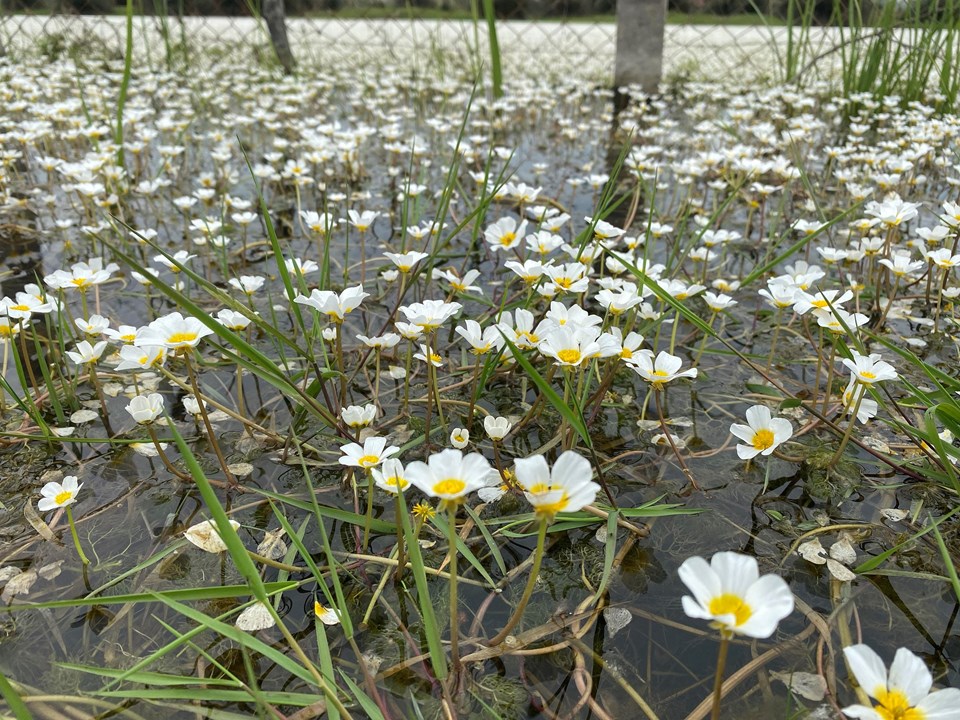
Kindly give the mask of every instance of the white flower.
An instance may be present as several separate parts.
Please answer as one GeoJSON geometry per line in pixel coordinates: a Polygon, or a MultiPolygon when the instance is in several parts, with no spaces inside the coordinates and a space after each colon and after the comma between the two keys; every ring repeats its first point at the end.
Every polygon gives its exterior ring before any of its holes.
{"type": "Polygon", "coordinates": [[[661,389],[664,384],[678,378],[697,378],[698,370],[694,368],[679,372],[682,362],[681,358],[662,351],[654,358],[651,351],[640,351],[626,361],[640,377],[650,383],[656,389],[661,389]]]}
{"type": "Polygon", "coordinates": [[[485,486],[491,467],[488,461],[480,453],[472,453],[465,456],[458,450],[446,449],[440,452],[432,454],[428,459],[427,463],[416,461],[407,466],[407,479],[429,497],[438,497],[445,501],[460,501],[467,494],[485,486]]]}
{"type": "Polygon", "coordinates": [[[490,438],[495,441],[500,441],[509,433],[512,427],[512,423],[505,417],[500,417],[486,416],[484,419],[484,428],[490,438]]]}
{"type": "Polygon", "coordinates": [[[851,371],[851,376],[856,378],[857,382],[863,385],[869,385],[886,380],[892,380],[898,377],[896,370],[889,363],[882,361],[880,353],[873,353],[868,356],[861,355],[855,351],[851,351],[852,359],[843,359],[842,363],[851,371]]]}
{"type": "Polygon", "coordinates": [[[350,405],[341,411],[341,419],[345,424],[354,429],[365,427],[371,424],[376,417],[377,411],[376,405],[371,403],[363,406],[350,405]]]}
{"type": "Polygon", "coordinates": [[[678,574],[693,596],[683,596],[682,603],[684,611],[689,617],[709,620],[727,636],[738,634],[756,638],[770,638],[781,620],[794,610],[794,597],[786,583],[781,577],[774,575],[759,576],[758,564],[754,557],[733,552],[717,552],[709,564],[701,557],[689,557],[679,568],[678,574]]]}
{"type": "Polygon", "coordinates": [[[44,512],[58,508],[65,507],[75,502],[78,493],[83,483],[78,484],[76,476],[65,476],[61,483],[53,482],[46,483],[41,490],[42,497],[38,504],[39,511],[44,512]]]}
{"type": "Polygon", "coordinates": [[[747,444],[737,444],[737,451],[739,459],[750,459],[759,454],[769,456],[781,444],[790,438],[793,433],[791,423],[783,418],[773,418],[768,407],[761,405],[755,405],[747,410],[746,414],[747,424],[732,424],[730,430],[732,434],[747,444]]]}
{"type": "Polygon", "coordinates": [[[378,465],[388,457],[397,454],[401,449],[397,446],[387,446],[385,438],[374,436],[366,438],[362,446],[357,443],[350,443],[341,447],[342,456],[338,460],[342,465],[367,469],[378,465]]]}
{"type": "Polygon", "coordinates": [[[294,302],[312,307],[320,312],[329,316],[333,321],[338,323],[343,322],[345,315],[356,309],[369,294],[365,292],[362,285],[346,288],[342,293],[338,294],[332,291],[314,289],[309,297],[301,295],[294,298],[294,302]]]}
{"type": "Polygon", "coordinates": [[[905,648],[898,649],[888,672],[880,656],[865,644],[844,647],[844,654],[851,671],[866,694],[878,703],[872,707],[854,705],[843,708],[842,712],[849,717],[861,720],[960,720],[960,690],[951,688],[931,692],[933,681],[931,673],[922,660],[905,648]]]}
{"type": "Polygon", "coordinates": [[[594,501],[601,486],[592,481],[593,470],[589,462],[576,452],[568,450],[557,459],[551,471],[544,457],[540,455],[515,460],[516,481],[523,489],[526,497],[538,515],[552,517],[559,512],[575,512],[594,501]]]}
{"type": "Polygon", "coordinates": [[[372,468],[372,473],[375,485],[380,488],[392,494],[396,495],[398,491],[403,492],[407,490],[410,485],[409,481],[406,477],[403,465],[397,458],[389,458],[384,460],[381,466],[372,468]]]}
{"type": "Polygon", "coordinates": [[[163,396],[158,393],[152,393],[148,395],[138,395],[131,399],[125,409],[138,424],[148,424],[154,422],[164,411],[164,401],[163,396]]]}
{"type": "Polygon", "coordinates": [[[97,363],[107,346],[107,341],[101,341],[92,346],[88,341],[84,340],[77,343],[75,351],[65,351],[69,358],[77,365],[90,364],[97,363]]]}
{"type": "Polygon", "coordinates": [[[450,441],[454,448],[461,449],[465,448],[469,444],[470,433],[466,429],[457,427],[452,430],[450,437],[450,441]]]}
{"type": "Polygon", "coordinates": [[[173,312],[154,321],[138,331],[134,344],[138,347],[149,346],[160,346],[170,349],[183,350],[187,348],[196,347],[202,338],[213,333],[211,329],[205,326],[199,319],[192,317],[185,317],[178,312],[173,312]]]}

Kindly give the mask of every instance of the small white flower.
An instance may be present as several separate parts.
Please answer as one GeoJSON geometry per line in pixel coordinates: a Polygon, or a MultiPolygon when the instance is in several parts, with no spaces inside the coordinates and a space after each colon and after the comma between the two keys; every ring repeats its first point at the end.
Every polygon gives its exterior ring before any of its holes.
{"type": "Polygon", "coordinates": [[[453,428],[450,437],[450,441],[454,448],[459,449],[463,449],[469,444],[470,432],[464,428],[453,428]]]}
{"type": "Polygon", "coordinates": [[[484,428],[490,438],[495,441],[500,441],[509,433],[512,428],[512,423],[505,417],[500,417],[486,416],[484,419],[484,428]]]}
{"type": "Polygon", "coordinates": [[[773,418],[768,407],[761,405],[755,405],[747,410],[746,414],[747,424],[732,424],[730,430],[732,434],[747,444],[737,444],[737,451],[739,459],[750,459],[759,454],[767,456],[771,455],[776,448],[791,437],[793,433],[792,427],[789,421],[783,418],[773,418]]]}

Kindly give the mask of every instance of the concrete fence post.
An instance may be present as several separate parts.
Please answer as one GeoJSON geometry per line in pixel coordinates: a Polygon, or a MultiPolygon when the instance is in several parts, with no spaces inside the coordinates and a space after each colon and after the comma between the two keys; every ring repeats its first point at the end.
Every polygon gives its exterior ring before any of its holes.
{"type": "Polygon", "coordinates": [[[617,37],[614,82],[615,88],[630,85],[638,85],[647,93],[656,93],[662,76],[662,62],[667,4],[666,0],[616,0],[617,37]]]}

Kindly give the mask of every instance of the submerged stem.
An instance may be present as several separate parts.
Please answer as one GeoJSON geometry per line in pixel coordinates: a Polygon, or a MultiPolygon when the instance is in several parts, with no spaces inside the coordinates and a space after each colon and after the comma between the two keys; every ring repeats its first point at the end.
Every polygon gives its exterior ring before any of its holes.
{"type": "Polygon", "coordinates": [[[544,553],[546,533],[550,518],[546,515],[541,515],[539,522],[537,541],[533,562],[528,580],[521,598],[508,622],[487,644],[491,647],[501,644],[508,636],[520,620],[531,597],[538,578],[544,553]]]}

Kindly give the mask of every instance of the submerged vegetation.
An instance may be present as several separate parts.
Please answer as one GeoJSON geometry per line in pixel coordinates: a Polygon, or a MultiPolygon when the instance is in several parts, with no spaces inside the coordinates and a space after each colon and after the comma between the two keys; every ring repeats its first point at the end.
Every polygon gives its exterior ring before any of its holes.
{"type": "Polygon", "coordinates": [[[385,64],[359,79],[351,66],[282,79],[267,69],[213,69],[199,77],[133,70],[119,111],[120,65],[96,75],[63,61],[3,64],[2,253],[0,432],[5,544],[0,570],[4,612],[0,690],[11,717],[44,716],[65,708],[83,717],[597,718],[752,717],[956,717],[958,669],[958,398],[956,305],[960,290],[959,122],[937,90],[914,97],[836,92],[829,85],[765,90],[682,83],[653,98],[634,90],[625,111],[611,115],[612,94],[571,78],[544,91],[539,78],[506,72],[503,98],[490,97],[473,76],[412,75],[385,64]]]}

